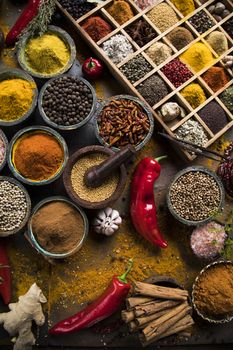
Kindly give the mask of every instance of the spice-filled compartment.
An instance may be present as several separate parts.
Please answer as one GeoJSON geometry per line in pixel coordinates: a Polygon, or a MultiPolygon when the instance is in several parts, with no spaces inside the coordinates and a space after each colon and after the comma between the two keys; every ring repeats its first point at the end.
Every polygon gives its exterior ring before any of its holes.
{"type": "Polygon", "coordinates": [[[99,11],[98,11],[81,22],[80,24],[82,28],[90,37],[96,43],[110,35],[116,28],[116,27],[113,23],[108,20],[103,12],[99,11]]]}
{"type": "Polygon", "coordinates": [[[104,4],[104,8],[109,15],[120,27],[129,21],[134,18],[134,16],[138,14],[138,12],[137,8],[132,1],[124,0],[120,1],[112,0],[105,5],[104,4]]]}
{"type": "Polygon", "coordinates": [[[218,1],[216,0],[206,7],[206,9],[217,22],[221,22],[221,21],[232,13],[233,9],[232,5],[229,1],[225,0],[218,1]]]}

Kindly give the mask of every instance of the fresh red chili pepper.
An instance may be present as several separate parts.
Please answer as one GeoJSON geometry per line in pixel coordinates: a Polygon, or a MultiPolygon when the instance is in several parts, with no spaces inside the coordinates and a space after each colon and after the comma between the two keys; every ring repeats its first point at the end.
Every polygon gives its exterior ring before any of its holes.
{"type": "Polygon", "coordinates": [[[9,304],[11,297],[11,276],[10,271],[6,249],[5,245],[1,242],[0,243],[0,294],[5,304],[9,304]]]}
{"type": "Polygon", "coordinates": [[[157,245],[162,248],[167,248],[167,243],[164,239],[158,227],[156,213],[156,207],[154,199],[154,183],[156,179],[160,176],[161,168],[159,161],[167,156],[165,156],[155,159],[149,157],[143,158],[137,166],[132,180],[131,187],[130,212],[132,221],[135,228],[143,237],[149,241],[154,245],[157,245]]]}
{"type": "Polygon", "coordinates": [[[113,314],[113,313],[117,311],[125,299],[131,287],[131,286],[126,280],[126,276],[130,272],[133,263],[130,259],[130,264],[128,268],[124,274],[120,276],[113,276],[112,281],[103,293],[98,298],[85,308],[74,315],[64,320],[59,322],[52,327],[49,331],[50,334],[60,334],[71,333],[76,332],[84,328],[88,328],[113,314]]]}
{"type": "Polygon", "coordinates": [[[82,66],[82,71],[85,76],[86,77],[92,80],[94,80],[100,77],[103,73],[104,69],[103,65],[98,59],[90,57],[85,60],[82,66]]]}
{"type": "Polygon", "coordinates": [[[28,0],[28,4],[7,35],[5,41],[7,45],[13,45],[16,41],[18,37],[21,33],[23,30],[29,23],[37,14],[41,1],[42,0],[28,0]]]}

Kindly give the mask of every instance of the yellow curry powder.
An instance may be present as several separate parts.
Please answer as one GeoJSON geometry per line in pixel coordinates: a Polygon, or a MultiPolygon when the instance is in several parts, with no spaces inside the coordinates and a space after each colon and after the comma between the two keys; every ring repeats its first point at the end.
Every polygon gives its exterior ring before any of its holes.
{"type": "Polygon", "coordinates": [[[26,62],[29,67],[34,71],[41,74],[49,74],[56,73],[63,69],[66,65],[70,57],[70,52],[64,41],[56,35],[52,34],[45,34],[40,37],[30,39],[26,47],[25,52],[26,62]]]}
{"type": "Polygon", "coordinates": [[[21,117],[30,109],[32,102],[34,94],[34,90],[37,86],[32,82],[21,79],[9,79],[0,82],[0,119],[4,121],[11,121],[19,119],[21,117]]]}

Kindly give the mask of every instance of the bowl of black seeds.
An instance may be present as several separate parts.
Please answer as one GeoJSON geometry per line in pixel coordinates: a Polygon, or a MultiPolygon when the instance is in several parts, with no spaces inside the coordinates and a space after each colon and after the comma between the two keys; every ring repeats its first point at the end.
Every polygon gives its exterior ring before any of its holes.
{"type": "Polygon", "coordinates": [[[58,77],[50,79],[42,88],[40,92],[38,105],[40,114],[46,123],[55,128],[62,130],[73,130],[81,127],[89,121],[95,112],[96,104],[96,95],[94,90],[90,83],[84,79],[66,75],[62,75],[58,77]]]}
{"type": "Polygon", "coordinates": [[[167,196],[167,206],[172,215],[179,221],[186,225],[193,226],[201,225],[213,219],[213,216],[220,212],[224,205],[224,199],[225,195],[223,185],[220,179],[215,173],[204,167],[200,166],[193,166],[184,169],[176,174],[171,183],[168,189],[167,196]]]}

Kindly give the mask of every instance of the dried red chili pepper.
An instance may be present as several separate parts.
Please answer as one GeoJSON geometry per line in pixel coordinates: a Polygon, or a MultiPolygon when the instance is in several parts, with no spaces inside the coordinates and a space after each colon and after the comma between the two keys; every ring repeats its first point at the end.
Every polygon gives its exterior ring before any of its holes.
{"type": "Polygon", "coordinates": [[[134,261],[130,260],[130,264],[128,268],[124,274],[120,276],[113,276],[112,281],[104,292],[98,298],[85,308],[74,315],[54,325],[49,331],[50,334],[63,334],[76,332],[84,328],[88,328],[113,314],[113,313],[117,311],[125,299],[131,287],[131,286],[126,280],[126,276],[130,271],[132,267],[133,262],[134,261]]]}
{"type": "Polygon", "coordinates": [[[0,243],[0,294],[5,304],[9,304],[11,297],[11,277],[7,254],[5,245],[1,242],[0,243]]]}
{"type": "Polygon", "coordinates": [[[162,159],[166,158],[166,155],[156,159],[149,157],[142,159],[138,165],[135,171],[131,185],[131,192],[130,209],[131,217],[133,224],[135,228],[143,237],[149,241],[154,245],[157,245],[162,248],[167,248],[167,242],[163,238],[161,233],[158,227],[156,213],[156,207],[154,199],[154,191],[153,189],[155,180],[160,176],[161,167],[158,162],[162,159]]]}

